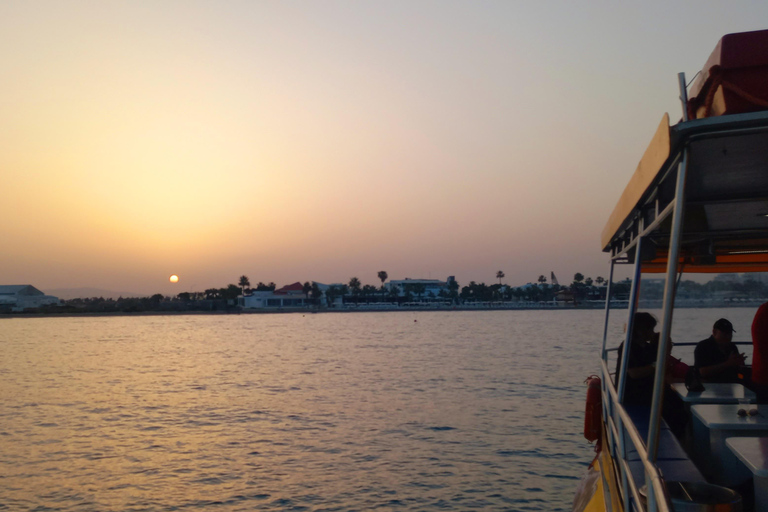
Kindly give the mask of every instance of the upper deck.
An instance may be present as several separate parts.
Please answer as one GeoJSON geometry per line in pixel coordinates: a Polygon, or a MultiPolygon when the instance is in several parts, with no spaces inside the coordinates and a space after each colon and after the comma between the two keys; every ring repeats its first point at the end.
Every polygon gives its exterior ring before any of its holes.
{"type": "Polygon", "coordinates": [[[768,110],[700,119],[682,122],[670,127],[666,115],[602,233],[602,248],[615,259],[634,259],[634,251],[638,238],[645,237],[642,253],[643,272],[664,272],[666,268],[671,229],[671,216],[676,190],[676,170],[682,162],[686,167],[682,235],[678,269],[687,272],[729,272],[768,271],[768,110]]]}

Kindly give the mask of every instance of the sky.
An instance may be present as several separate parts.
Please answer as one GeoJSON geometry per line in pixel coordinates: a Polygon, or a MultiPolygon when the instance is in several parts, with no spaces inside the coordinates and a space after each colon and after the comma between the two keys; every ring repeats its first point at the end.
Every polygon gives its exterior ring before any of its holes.
{"type": "Polygon", "coordinates": [[[246,274],[252,282],[348,282],[353,275],[366,284],[378,284],[377,271],[387,271],[391,279],[456,277],[461,286],[473,281],[491,283],[500,269],[509,285],[521,285],[553,272],[563,284],[576,274],[608,276],[608,256],[600,251],[600,232],[665,112],[676,121],[681,115],[676,73],[685,72],[690,82],[723,34],[766,28],[767,2],[383,1],[27,1],[3,0],[0,13],[0,284],[31,284],[42,290],[87,287],[147,294],[169,294],[226,286],[246,274]],[[181,277],[178,285],[167,282],[172,273],[181,277]]]}

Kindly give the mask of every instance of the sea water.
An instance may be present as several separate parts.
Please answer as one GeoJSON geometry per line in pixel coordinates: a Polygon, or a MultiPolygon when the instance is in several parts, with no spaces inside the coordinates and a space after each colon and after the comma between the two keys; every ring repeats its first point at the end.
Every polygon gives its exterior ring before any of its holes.
{"type": "MultiPolygon", "coordinates": [[[[574,490],[594,452],[582,435],[586,377],[597,372],[603,329],[603,311],[563,311],[477,311],[93,317],[2,319],[0,323],[0,510],[40,511],[305,510],[312,511],[421,510],[570,510],[574,490]]],[[[748,339],[753,309],[677,310],[673,335],[688,342],[708,336],[713,321],[723,315],[733,320],[738,338],[748,339]]],[[[609,347],[618,345],[627,311],[616,311],[609,325],[609,347]]]]}

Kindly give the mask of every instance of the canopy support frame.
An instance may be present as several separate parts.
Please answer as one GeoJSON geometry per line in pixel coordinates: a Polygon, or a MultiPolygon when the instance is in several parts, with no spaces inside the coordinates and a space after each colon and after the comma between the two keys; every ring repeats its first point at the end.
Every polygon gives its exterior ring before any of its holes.
{"type": "Polygon", "coordinates": [[[675,287],[682,233],[684,208],[685,183],[687,174],[688,154],[687,147],[683,153],[683,157],[678,167],[675,197],[674,202],[673,224],[670,240],[663,303],[663,320],[657,352],[657,363],[655,371],[648,440],[648,452],[652,462],[657,460],[659,429],[664,391],[664,384],[667,355],[669,344],[676,287],[675,287]]]}
{"type": "MultiPolygon", "coordinates": [[[[638,307],[642,262],[641,258],[643,238],[638,238],[637,241],[634,272],[631,287],[630,298],[628,306],[628,313],[627,326],[622,353],[622,358],[618,386],[618,398],[620,404],[624,404],[624,399],[630,355],[632,348],[632,334],[634,327],[634,319],[638,307]]],[[[622,456],[627,456],[623,452],[622,456]]]]}

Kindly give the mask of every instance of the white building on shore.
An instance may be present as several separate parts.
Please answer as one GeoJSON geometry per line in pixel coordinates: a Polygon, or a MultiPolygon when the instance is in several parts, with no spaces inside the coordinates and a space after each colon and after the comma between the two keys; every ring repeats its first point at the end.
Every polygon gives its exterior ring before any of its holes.
{"type": "Polygon", "coordinates": [[[303,290],[303,286],[300,281],[273,291],[252,291],[251,294],[239,298],[240,304],[243,308],[253,309],[296,307],[304,307],[308,305],[306,295],[303,290]]]}
{"type": "Polygon", "coordinates": [[[455,280],[454,276],[449,276],[447,280],[443,281],[432,279],[415,279],[407,278],[403,280],[390,280],[387,285],[390,290],[396,285],[398,292],[398,296],[402,297],[407,293],[414,295],[421,295],[422,300],[429,299],[433,300],[439,297],[442,291],[444,296],[450,289],[449,284],[455,280]]]}
{"type": "Polygon", "coordinates": [[[48,295],[31,285],[0,285],[0,308],[10,308],[11,311],[22,311],[27,308],[35,308],[47,305],[58,305],[60,302],[58,298],[53,296],[48,295]]]}

